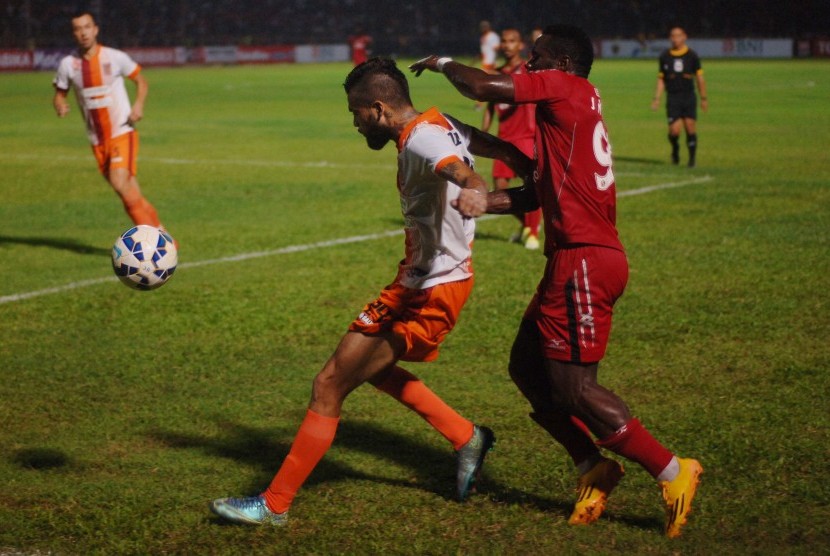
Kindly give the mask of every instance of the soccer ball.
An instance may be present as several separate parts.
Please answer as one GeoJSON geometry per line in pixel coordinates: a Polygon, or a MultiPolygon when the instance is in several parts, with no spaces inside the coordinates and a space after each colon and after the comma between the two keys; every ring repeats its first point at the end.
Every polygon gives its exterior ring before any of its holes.
{"type": "Polygon", "coordinates": [[[173,238],[166,232],[149,225],[138,225],[123,233],[115,242],[112,249],[112,261],[114,272],[123,283],[132,288],[142,290],[149,290],[157,288],[165,284],[175,271],[178,262],[177,253],[173,238]]]}

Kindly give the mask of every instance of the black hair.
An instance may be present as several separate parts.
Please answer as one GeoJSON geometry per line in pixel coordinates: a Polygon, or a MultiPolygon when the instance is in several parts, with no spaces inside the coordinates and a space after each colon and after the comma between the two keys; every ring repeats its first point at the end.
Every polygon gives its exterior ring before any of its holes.
{"type": "Polygon", "coordinates": [[[97,25],[96,18],[94,14],[89,10],[84,9],[82,10],[73,11],[70,19],[73,20],[84,16],[88,16],[92,19],[93,23],[97,25]]]}
{"type": "Polygon", "coordinates": [[[594,60],[594,54],[593,43],[589,36],[580,28],[572,25],[562,24],[558,25],[550,25],[544,29],[543,34],[550,37],[548,44],[554,56],[566,55],[571,58],[576,74],[582,77],[588,77],[594,60]]]}
{"type": "Polygon", "coordinates": [[[398,107],[412,104],[408,82],[405,76],[397,66],[394,60],[387,58],[373,57],[355,67],[348,75],[343,85],[347,95],[354,91],[360,93],[367,104],[376,100],[380,100],[392,106],[398,107]]]}

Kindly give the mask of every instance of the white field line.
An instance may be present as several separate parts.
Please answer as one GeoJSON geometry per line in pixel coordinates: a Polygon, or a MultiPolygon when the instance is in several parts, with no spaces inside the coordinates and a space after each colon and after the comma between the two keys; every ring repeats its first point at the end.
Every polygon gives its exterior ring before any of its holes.
{"type": "MultiPolygon", "coordinates": [[[[207,159],[203,160],[159,157],[148,157],[140,156],[138,160],[142,162],[173,165],[199,165],[207,167],[228,166],[267,167],[282,168],[341,169],[384,169],[395,170],[395,165],[386,163],[338,163],[325,160],[313,161],[267,160],[233,159],[207,159]]],[[[59,155],[47,156],[36,153],[22,153],[18,154],[0,153],[0,159],[15,160],[35,160],[88,163],[92,158],[88,156],[70,155],[59,155]]],[[[621,172],[615,171],[616,176],[638,177],[645,176],[645,172],[621,172]]],[[[665,176],[674,174],[657,174],[649,173],[650,176],[665,176]]]]}
{"type": "MultiPolygon", "coordinates": [[[[253,259],[313,250],[354,243],[358,243],[396,236],[404,234],[402,229],[397,229],[372,234],[360,235],[321,241],[312,243],[289,246],[277,249],[237,254],[225,257],[181,263],[177,269],[192,268],[209,265],[243,261],[253,259]]],[[[117,280],[115,276],[105,277],[78,281],[54,287],[8,295],[0,297],[0,305],[52,294],[64,292],[117,280]]],[[[618,192],[616,196],[621,197],[640,195],[660,190],[676,188],[708,182],[714,179],[709,175],[691,179],[654,185],[637,189],[618,192]]],[[[494,215],[484,215],[479,221],[498,218],[494,215]]]]}

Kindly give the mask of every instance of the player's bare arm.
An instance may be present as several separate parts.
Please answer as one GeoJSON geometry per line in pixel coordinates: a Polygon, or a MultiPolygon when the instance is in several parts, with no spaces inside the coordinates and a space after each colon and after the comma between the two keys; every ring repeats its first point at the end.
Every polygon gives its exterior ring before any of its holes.
{"type": "Polygon", "coordinates": [[[526,181],[522,186],[513,188],[495,190],[487,194],[487,205],[486,212],[489,214],[521,214],[535,210],[540,207],[535,188],[530,181],[526,181]]]}
{"type": "Polygon", "coordinates": [[[696,75],[696,79],[699,95],[700,93],[700,104],[701,108],[704,112],[708,111],[708,99],[706,89],[706,85],[705,80],[702,73],[698,72],[696,75]]]}
{"type": "Polygon", "coordinates": [[[651,106],[651,110],[654,111],[658,110],[660,99],[665,89],[665,85],[662,77],[658,77],[657,80],[654,96],[652,100],[651,106]]]}
{"type": "Polygon", "coordinates": [[[131,125],[135,124],[143,118],[144,105],[148,94],[149,86],[146,80],[140,72],[132,78],[136,85],[136,99],[132,106],[130,115],[127,123],[131,125]]]}
{"type": "Polygon", "coordinates": [[[487,158],[500,160],[509,166],[517,175],[525,179],[531,175],[534,169],[534,161],[526,155],[514,145],[488,133],[471,128],[469,149],[472,154],[487,158]]]}
{"type": "Polygon", "coordinates": [[[478,217],[485,213],[487,206],[487,196],[488,188],[484,179],[461,161],[455,161],[446,165],[437,172],[439,176],[456,184],[462,189],[457,200],[452,202],[453,207],[464,217],[478,217]]]}
{"type": "Polygon", "coordinates": [[[68,92],[69,91],[55,88],[55,94],[53,98],[53,106],[56,112],[57,116],[63,118],[69,113],[70,109],[69,103],[67,101],[68,92]]]}
{"type": "Polygon", "coordinates": [[[487,105],[483,115],[482,123],[481,127],[481,131],[488,132],[492,124],[495,110],[495,103],[490,102],[487,105]]]}
{"type": "Polygon", "coordinates": [[[472,67],[456,62],[449,58],[432,55],[415,62],[408,67],[419,77],[424,70],[444,73],[448,79],[461,94],[474,100],[512,103],[514,99],[514,90],[512,78],[505,74],[490,74],[480,69],[472,67]]]}

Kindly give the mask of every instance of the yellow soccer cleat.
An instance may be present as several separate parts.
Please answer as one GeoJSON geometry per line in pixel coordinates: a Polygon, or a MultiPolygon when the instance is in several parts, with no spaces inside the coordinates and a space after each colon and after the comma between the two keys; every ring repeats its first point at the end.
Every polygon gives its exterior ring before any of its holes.
{"type": "Polygon", "coordinates": [[[666,505],[667,520],[666,535],[670,538],[680,537],[682,527],[687,523],[687,517],[691,512],[691,505],[699,483],[699,476],[704,471],[698,460],[677,458],[681,469],[673,481],[664,481],[660,483],[666,505]]]}
{"type": "Polygon", "coordinates": [[[578,483],[578,497],[573,511],[568,521],[570,525],[587,525],[597,520],[605,509],[608,496],[624,475],[623,467],[617,462],[608,458],[604,458],[591,469],[580,477],[578,483]]]}
{"type": "Polygon", "coordinates": [[[534,250],[539,249],[540,243],[537,236],[529,235],[526,240],[525,238],[524,245],[525,249],[534,250]]]}

